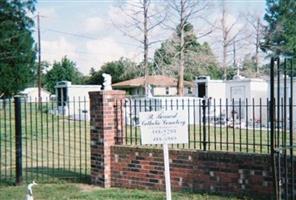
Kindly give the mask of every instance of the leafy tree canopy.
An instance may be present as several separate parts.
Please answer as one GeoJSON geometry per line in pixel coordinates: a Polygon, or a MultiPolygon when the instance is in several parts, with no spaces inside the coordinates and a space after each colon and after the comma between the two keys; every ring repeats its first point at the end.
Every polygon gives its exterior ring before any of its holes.
{"type": "Polygon", "coordinates": [[[270,51],[274,55],[281,55],[296,56],[296,25],[295,21],[296,17],[296,0],[266,0],[267,4],[266,14],[265,14],[264,18],[268,24],[266,28],[264,36],[264,40],[261,45],[262,49],[266,52],[266,51],[270,51]]]}
{"type": "Polygon", "coordinates": [[[53,93],[55,92],[55,86],[58,81],[71,81],[73,85],[74,84],[81,84],[82,82],[83,76],[78,70],[75,63],[67,58],[68,57],[64,57],[60,62],[54,62],[53,67],[46,73],[44,78],[45,84],[44,84],[46,89],[53,93]]]}
{"type": "Polygon", "coordinates": [[[267,74],[264,67],[262,66],[260,66],[260,71],[257,72],[256,60],[255,56],[253,56],[250,54],[246,54],[243,60],[242,65],[240,69],[240,74],[246,77],[252,78],[256,77],[260,77],[267,74]]]}
{"type": "Polygon", "coordinates": [[[32,36],[32,30],[34,23],[32,19],[28,15],[29,13],[33,13],[35,9],[35,0],[25,0],[21,1],[17,0],[1,0],[0,3],[0,78],[0,97],[8,97],[17,94],[21,90],[27,87],[31,83],[33,82],[34,72],[36,68],[34,64],[35,58],[35,49],[34,40],[32,36]]]}
{"type": "MultiPolygon", "coordinates": [[[[222,71],[218,67],[217,62],[213,53],[210,47],[207,43],[200,44],[197,40],[197,38],[194,32],[193,25],[187,22],[184,28],[184,53],[185,61],[184,80],[194,80],[195,77],[201,75],[209,75],[213,78],[220,78],[222,75],[222,71]]],[[[180,29],[178,25],[175,33],[172,38],[167,40],[162,43],[160,48],[155,51],[154,56],[154,69],[157,74],[167,75],[177,77],[179,61],[178,57],[180,53],[180,29]]]]}
{"type": "Polygon", "coordinates": [[[141,75],[141,71],[140,71],[138,66],[133,62],[126,58],[121,58],[117,61],[114,61],[105,63],[101,68],[100,70],[96,71],[92,68],[91,68],[89,77],[86,81],[86,84],[103,84],[104,80],[102,76],[103,73],[111,74],[112,78],[112,83],[116,83],[122,81],[134,78],[141,75]]]}

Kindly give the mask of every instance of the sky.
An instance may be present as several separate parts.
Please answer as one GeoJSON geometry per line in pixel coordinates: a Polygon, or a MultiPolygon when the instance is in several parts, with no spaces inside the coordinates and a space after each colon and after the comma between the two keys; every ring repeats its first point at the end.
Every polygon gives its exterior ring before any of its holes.
{"type": "MultiPolygon", "coordinates": [[[[121,57],[126,57],[136,62],[141,61],[143,54],[139,43],[123,34],[118,27],[126,22],[128,17],[122,13],[118,6],[120,5],[127,9],[130,3],[134,3],[138,0],[121,1],[117,0],[39,0],[36,6],[37,8],[35,15],[39,12],[40,16],[41,40],[41,57],[43,61],[47,61],[52,64],[55,61],[60,61],[62,57],[66,56],[77,64],[77,68],[84,74],[88,74],[92,66],[96,71],[106,62],[117,60],[121,57]]],[[[228,23],[237,22],[236,27],[237,30],[245,26],[243,15],[247,13],[254,13],[263,16],[265,9],[265,0],[226,0],[227,16],[228,23]]],[[[221,0],[209,0],[211,7],[202,14],[206,19],[214,23],[219,19],[221,7],[220,8],[221,0]]],[[[215,33],[199,39],[200,42],[209,42],[215,54],[219,60],[221,56],[221,48],[216,39],[221,36],[217,33],[215,33]]],[[[208,22],[203,21],[196,19],[192,19],[191,23],[193,24],[197,35],[202,34],[202,32],[209,28],[208,22]]],[[[157,9],[166,5],[166,0],[152,0],[153,6],[157,9]]],[[[172,30],[165,30],[161,36],[154,37],[161,40],[166,39],[172,36],[172,30]]],[[[152,59],[153,51],[161,45],[157,42],[150,50],[149,58],[152,59]]],[[[240,49],[242,55],[250,47],[246,47],[240,49]]],[[[37,34],[35,30],[34,36],[37,42],[37,34]]]]}

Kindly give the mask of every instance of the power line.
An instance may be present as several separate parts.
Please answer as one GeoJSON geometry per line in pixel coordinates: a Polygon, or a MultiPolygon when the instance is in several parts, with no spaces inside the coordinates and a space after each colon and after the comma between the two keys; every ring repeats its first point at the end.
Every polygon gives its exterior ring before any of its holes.
{"type": "Polygon", "coordinates": [[[59,33],[67,35],[71,35],[72,36],[86,39],[93,40],[97,40],[96,38],[80,34],[68,32],[58,30],[52,29],[44,29],[51,32],[59,33]]]}
{"type": "MultiPolygon", "coordinates": [[[[53,32],[61,34],[69,35],[74,37],[83,38],[89,40],[99,40],[99,39],[94,37],[81,34],[77,33],[69,32],[53,29],[43,29],[43,31],[42,30],[40,26],[40,17],[43,17],[38,14],[36,17],[37,19],[37,28],[38,46],[38,63],[41,62],[41,32],[46,31],[53,32]],[[39,54],[40,56],[40,62],[39,59],[39,54]],[[40,37],[40,42],[39,40],[40,37]],[[39,23],[38,21],[39,19],[39,23]]],[[[79,54],[94,55],[101,55],[98,53],[92,53],[84,51],[68,51],[66,52],[71,52],[79,54]]],[[[17,58],[27,56],[25,55],[8,55],[10,56],[2,57],[1,56],[0,60],[4,60],[13,58],[17,58]]],[[[0,39],[0,43],[13,38],[26,34],[27,33],[22,33],[6,38],[3,40],[1,41],[0,39]]],[[[125,42],[121,42],[117,41],[116,42],[131,46],[139,48],[139,46],[137,45],[125,42]]],[[[15,52],[1,52],[0,55],[3,55],[12,54],[15,52]]],[[[50,54],[51,53],[43,52],[46,54],[50,54]]]]}
{"type": "MultiPolygon", "coordinates": [[[[76,37],[89,40],[93,40],[98,41],[99,39],[100,38],[96,38],[92,36],[88,36],[83,34],[76,33],[63,31],[55,29],[47,28],[49,29],[44,29],[44,31],[47,31],[61,34],[68,35],[75,37],[76,37]]],[[[125,42],[119,41],[115,41],[117,42],[128,46],[139,47],[138,45],[125,42]]]]}

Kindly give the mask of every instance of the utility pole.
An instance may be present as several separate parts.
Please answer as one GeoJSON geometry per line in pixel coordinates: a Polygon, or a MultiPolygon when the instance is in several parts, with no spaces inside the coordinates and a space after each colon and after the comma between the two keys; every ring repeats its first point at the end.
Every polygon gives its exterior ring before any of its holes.
{"type": "Polygon", "coordinates": [[[37,72],[38,80],[38,105],[40,110],[41,106],[41,42],[40,25],[40,16],[38,12],[37,19],[37,27],[38,31],[37,29],[38,37],[38,68],[37,72]]]}

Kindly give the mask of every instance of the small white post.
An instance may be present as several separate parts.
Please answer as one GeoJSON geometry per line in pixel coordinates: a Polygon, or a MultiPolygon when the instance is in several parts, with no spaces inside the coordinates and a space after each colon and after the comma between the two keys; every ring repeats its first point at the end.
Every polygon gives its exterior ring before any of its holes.
{"type": "Polygon", "coordinates": [[[170,200],[172,199],[171,196],[171,185],[170,174],[169,161],[169,157],[168,144],[163,144],[164,163],[165,169],[165,177],[166,193],[166,200],[170,200]]]}

